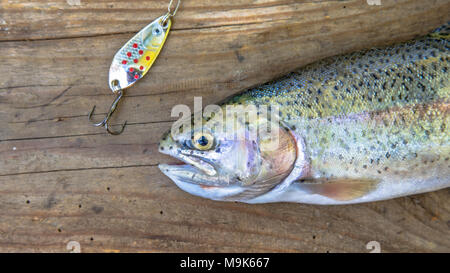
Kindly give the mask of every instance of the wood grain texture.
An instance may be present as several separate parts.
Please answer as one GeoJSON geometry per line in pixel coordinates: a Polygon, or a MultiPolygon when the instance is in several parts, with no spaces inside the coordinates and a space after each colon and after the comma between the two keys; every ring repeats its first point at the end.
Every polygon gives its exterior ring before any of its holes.
{"type": "Polygon", "coordinates": [[[82,252],[211,252],[215,251],[226,252],[366,252],[366,242],[379,241],[383,252],[450,252],[450,206],[448,189],[426,194],[375,203],[346,206],[316,206],[286,203],[257,205],[216,202],[195,197],[180,190],[158,170],[157,164],[175,161],[157,152],[157,143],[162,133],[171,127],[170,108],[179,103],[193,105],[193,96],[202,96],[204,105],[216,102],[234,93],[277,77],[313,61],[332,55],[404,40],[424,34],[450,19],[450,0],[381,0],[381,6],[369,6],[366,1],[200,0],[184,0],[174,22],[173,28],[164,48],[148,75],[128,91],[113,119],[116,124],[127,118],[129,125],[121,136],[110,136],[101,129],[90,126],[86,115],[94,104],[98,105],[96,119],[102,118],[113,99],[107,83],[109,65],[116,51],[141,28],[165,11],[168,1],[115,0],[90,1],[45,1],[1,0],[0,10],[0,252],[65,252],[68,241],[80,241],[82,252]]]}

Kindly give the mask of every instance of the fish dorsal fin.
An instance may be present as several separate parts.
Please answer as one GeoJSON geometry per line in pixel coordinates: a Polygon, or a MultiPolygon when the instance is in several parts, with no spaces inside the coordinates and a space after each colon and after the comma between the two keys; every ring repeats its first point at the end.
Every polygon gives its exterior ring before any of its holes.
{"type": "Polygon", "coordinates": [[[361,197],[370,192],[374,189],[378,183],[378,180],[368,179],[347,179],[343,178],[337,179],[316,179],[313,178],[309,179],[303,179],[295,181],[297,184],[298,182],[302,189],[306,189],[312,193],[321,195],[339,201],[347,201],[355,199],[361,197]]]}
{"type": "Polygon", "coordinates": [[[450,40],[450,20],[449,22],[434,30],[429,36],[433,38],[450,40]]]}

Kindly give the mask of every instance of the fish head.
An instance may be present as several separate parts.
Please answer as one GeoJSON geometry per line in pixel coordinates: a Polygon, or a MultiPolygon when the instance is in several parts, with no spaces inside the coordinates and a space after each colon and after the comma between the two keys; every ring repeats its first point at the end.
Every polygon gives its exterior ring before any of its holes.
{"type": "Polygon", "coordinates": [[[201,122],[196,123],[194,117],[174,125],[162,138],[159,145],[159,151],[178,159],[186,164],[173,165],[159,164],[161,171],[177,184],[182,189],[194,195],[215,200],[232,201],[245,201],[261,195],[269,191],[284,180],[293,168],[297,155],[296,141],[289,129],[280,126],[278,122],[259,116],[251,122],[238,118],[231,120],[227,114],[215,116],[209,119],[200,118],[201,122]]]}

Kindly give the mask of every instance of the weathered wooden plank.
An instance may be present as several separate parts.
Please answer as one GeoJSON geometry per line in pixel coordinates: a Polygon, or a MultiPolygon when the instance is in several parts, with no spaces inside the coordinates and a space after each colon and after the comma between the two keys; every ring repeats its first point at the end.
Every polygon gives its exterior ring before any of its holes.
{"type": "MultiPolygon", "coordinates": [[[[311,31],[312,22],[329,27],[336,24],[384,24],[393,20],[423,15],[429,15],[430,11],[441,8],[441,13],[435,13],[443,19],[446,15],[442,8],[449,5],[443,0],[417,1],[396,1],[384,0],[380,6],[369,6],[367,0],[355,1],[303,0],[274,0],[252,1],[245,0],[227,1],[201,0],[203,1],[183,1],[176,18],[177,24],[173,26],[173,30],[209,29],[215,31],[221,28],[225,31],[230,27],[235,27],[234,30],[267,28],[276,25],[304,24],[311,31]],[[380,12],[385,16],[381,20],[380,12]]],[[[82,0],[78,1],[68,0],[46,1],[42,0],[32,1],[10,0],[1,2],[2,13],[1,30],[7,34],[2,36],[0,40],[26,40],[66,38],[124,33],[134,33],[150,21],[159,16],[166,10],[168,1],[160,0],[140,1],[142,0],[108,1],[82,0]]],[[[365,26],[358,26],[357,29],[365,26]]]]}
{"type": "MultiPolygon", "coordinates": [[[[11,242],[43,246],[45,250],[64,251],[67,241],[78,240],[86,251],[105,251],[112,249],[135,251],[284,251],[365,251],[365,244],[374,239],[380,242],[384,251],[447,251],[450,243],[449,238],[441,235],[449,231],[442,218],[449,214],[449,202],[440,202],[448,197],[448,192],[442,191],[424,195],[362,205],[329,207],[294,204],[279,204],[251,205],[213,202],[188,195],[179,190],[154,167],[123,167],[22,175],[16,176],[0,177],[2,202],[0,230],[6,235],[0,237],[0,246],[10,250],[20,250],[22,246],[15,247],[11,242]],[[52,244],[53,248],[45,248],[45,244],[52,244]],[[8,232],[11,226],[15,227],[13,232],[8,232]],[[26,193],[20,188],[28,188],[26,193]]],[[[29,245],[26,250],[34,250],[29,245]]]]}
{"type": "Polygon", "coordinates": [[[102,118],[113,97],[107,86],[107,73],[112,57],[118,48],[143,26],[164,12],[168,1],[80,1],[80,5],[74,5],[77,1],[13,1],[0,1],[0,210],[0,251],[66,251],[66,243],[73,240],[80,242],[83,251],[121,252],[142,251],[229,251],[347,252],[364,251],[367,242],[375,240],[381,243],[382,251],[402,252],[411,251],[450,252],[450,215],[449,190],[369,204],[329,207],[294,204],[251,205],[215,202],[198,198],[181,191],[157,169],[157,164],[173,162],[171,158],[157,153],[157,143],[162,133],[171,127],[170,109],[177,104],[193,105],[193,96],[202,96],[204,105],[216,102],[236,92],[277,77],[296,68],[324,57],[377,45],[387,44],[421,35],[450,19],[450,1],[446,0],[381,0],[382,6],[369,6],[366,1],[247,1],[183,1],[167,43],[148,76],[128,91],[113,122],[129,121],[129,126],[122,135],[113,137],[89,125],[86,115],[94,104],[99,105],[95,119],[102,118]]]}
{"type": "MultiPolygon", "coordinates": [[[[295,7],[285,4],[298,13],[297,17],[279,22],[274,20],[263,23],[256,22],[239,27],[227,26],[215,28],[174,30],[161,56],[146,79],[128,91],[128,96],[150,96],[154,94],[169,93],[167,97],[179,95],[179,91],[203,95],[205,91],[212,93],[214,99],[220,99],[245,88],[271,79],[319,58],[372,45],[401,40],[423,33],[449,19],[450,2],[446,1],[436,1],[432,4],[406,1],[395,4],[387,1],[380,7],[370,7],[363,1],[343,2],[308,3],[295,7]],[[378,15],[384,20],[375,21],[378,15]]],[[[0,47],[3,58],[0,58],[0,73],[5,76],[0,79],[0,98],[5,102],[0,112],[9,121],[32,121],[36,119],[54,119],[84,115],[89,111],[92,101],[106,108],[112,99],[107,84],[107,71],[113,54],[131,34],[85,37],[37,41],[1,42],[0,47]]],[[[124,106],[122,115],[132,118],[136,108],[124,106]]],[[[60,17],[56,16],[53,24],[61,28],[60,17]]],[[[10,28],[18,24],[6,23],[5,28],[10,28]]],[[[15,37],[7,32],[0,37],[15,37]]],[[[3,8],[4,14],[8,14],[8,8],[3,8]]]]}

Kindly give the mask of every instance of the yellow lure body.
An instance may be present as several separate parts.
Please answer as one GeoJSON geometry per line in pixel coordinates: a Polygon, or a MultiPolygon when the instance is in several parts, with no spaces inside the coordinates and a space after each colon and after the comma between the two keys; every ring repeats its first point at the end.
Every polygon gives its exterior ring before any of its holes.
{"type": "Polygon", "coordinates": [[[131,86],[145,75],[151,67],[159,54],[169,33],[171,25],[171,20],[165,15],[158,18],[144,28],[126,43],[116,54],[110,67],[109,76],[109,83],[111,90],[115,93],[119,90],[125,89],[131,86]]]}

